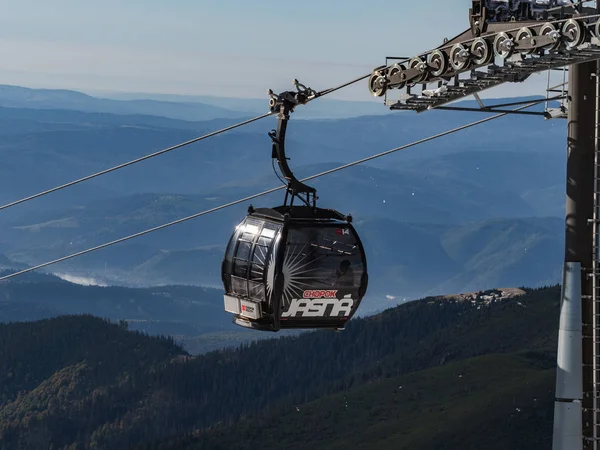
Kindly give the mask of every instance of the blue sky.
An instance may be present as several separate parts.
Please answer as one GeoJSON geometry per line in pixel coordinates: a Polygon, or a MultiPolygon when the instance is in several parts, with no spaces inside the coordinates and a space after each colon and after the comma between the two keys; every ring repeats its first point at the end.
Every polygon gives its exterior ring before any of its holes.
{"type": "MultiPolygon", "coordinates": [[[[268,87],[277,91],[289,88],[294,77],[320,91],[366,73],[385,62],[385,56],[417,54],[439,45],[444,37],[451,37],[467,29],[470,0],[381,0],[374,2],[331,0],[278,1],[272,0],[106,0],[90,2],[82,0],[0,0],[0,83],[37,87],[77,89],[87,92],[148,92],[182,94],[209,94],[233,97],[262,97],[268,87]]],[[[544,92],[545,78],[539,75],[525,85],[514,85],[498,88],[487,95],[493,97],[544,92]]],[[[336,94],[337,98],[372,101],[364,82],[336,94]]]]}

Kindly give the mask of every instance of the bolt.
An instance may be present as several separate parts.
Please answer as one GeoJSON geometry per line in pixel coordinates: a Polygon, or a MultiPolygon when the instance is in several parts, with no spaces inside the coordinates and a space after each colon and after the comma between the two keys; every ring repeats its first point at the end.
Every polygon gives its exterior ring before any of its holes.
{"type": "Polygon", "coordinates": [[[506,51],[510,51],[514,44],[512,41],[513,40],[505,40],[500,43],[500,49],[506,51]]]}

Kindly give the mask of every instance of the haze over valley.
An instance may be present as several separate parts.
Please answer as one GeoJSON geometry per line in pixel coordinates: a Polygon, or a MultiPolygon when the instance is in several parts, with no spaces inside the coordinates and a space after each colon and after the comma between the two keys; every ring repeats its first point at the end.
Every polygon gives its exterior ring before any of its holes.
{"type": "MultiPolygon", "coordinates": [[[[565,130],[561,123],[526,117],[508,117],[314,180],[321,206],[334,208],[352,215],[367,252],[370,281],[367,297],[359,311],[363,315],[424,296],[510,286],[543,286],[560,281],[564,200],[564,152],[565,130]],[[500,132],[509,127],[513,134],[500,132]]],[[[275,187],[279,182],[271,166],[270,141],[266,133],[277,124],[270,118],[3,211],[0,215],[0,263],[4,269],[18,269],[70,254],[275,187]]],[[[210,104],[171,101],[106,100],[72,91],[37,90],[4,85],[0,90],[0,132],[4,165],[0,169],[0,201],[4,204],[235,123],[250,113],[221,107],[217,98],[210,104]]],[[[221,290],[220,265],[228,238],[250,204],[271,207],[282,203],[282,192],[278,192],[41,270],[78,284],[138,288],[178,284],[221,290]]],[[[371,115],[373,102],[346,102],[345,115],[354,110],[357,117],[310,118],[311,104],[304,108],[302,120],[293,114],[288,133],[288,149],[294,171],[302,178],[480,118],[481,114],[434,112],[423,115],[402,113],[371,115]]],[[[234,331],[215,291],[213,309],[186,316],[193,336],[216,330],[197,328],[202,314],[217,317],[224,330],[234,331]]],[[[85,301],[74,310],[52,305],[54,313],[95,312],[85,301]]],[[[135,315],[103,309],[102,317],[135,320],[135,315]]],[[[338,100],[329,105],[323,99],[324,106],[315,108],[335,117],[338,100]]],[[[161,308],[145,320],[166,321],[161,308]]],[[[261,113],[255,103],[245,101],[251,114],[261,113]]],[[[27,302],[49,305],[34,295],[27,302]]],[[[188,335],[185,326],[178,332],[171,326],[173,334],[188,335]]]]}

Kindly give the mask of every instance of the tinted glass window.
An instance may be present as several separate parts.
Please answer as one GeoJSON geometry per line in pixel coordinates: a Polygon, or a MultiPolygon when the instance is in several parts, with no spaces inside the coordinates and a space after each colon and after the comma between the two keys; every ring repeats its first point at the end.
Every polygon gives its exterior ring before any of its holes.
{"type": "Polygon", "coordinates": [[[289,231],[286,247],[283,270],[285,278],[284,306],[294,299],[303,299],[306,290],[328,291],[330,295],[335,291],[335,297],[340,299],[349,294],[354,299],[358,299],[358,292],[362,275],[364,271],[363,258],[355,236],[348,226],[322,228],[314,227],[295,228],[289,231]]]}
{"type": "Polygon", "coordinates": [[[238,239],[241,225],[238,226],[231,237],[226,250],[222,269],[223,271],[222,277],[224,285],[226,292],[231,292],[232,288],[231,281],[231,274],[233,270],[233,260],[234,254],[238,244],[238,239]]]}
{"type": "Polygon", "coordinates": [[[257,300],[265,300],[265,277],[272,244],[282,225],[276,223],[266,222],[248,216],[238,227],[235,235],[226,252],[226,259],[224,279],[226,288],[238,295],[250,297],[257,300]],[[232,273],[236,278],[232,285],[227,281],[232,273]]]}

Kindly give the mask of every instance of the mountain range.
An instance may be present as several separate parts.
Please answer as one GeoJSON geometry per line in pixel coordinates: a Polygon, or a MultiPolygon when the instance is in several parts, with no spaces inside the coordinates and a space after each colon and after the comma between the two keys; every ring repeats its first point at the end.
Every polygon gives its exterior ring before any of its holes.
{"type": "MultiPolygon", "coordinates": [[[[565,122],[510,115],[487,124],[319,178],[311,182],[319,191],[319,206],[335,208],[354,217],[356,227],[366,246],[371,281],[362,315],[422,296],[503,286],[538,286],[559,282],[562,257],[565,173],[565,122]]],[[[0,212],[0,255],[3,268],[21,268],[63,256],[231,202],[279,185],[270,160],[270,140],[266,132],[277,124],[273,117],[213,138],[0,212]]],[[[101,99],[75,92],[36,90],[6,86],[0,89],[0,153],[4,163],[0,168],[0,202],[6,203],[235,123],[247,110],[234,117],[209,109],[203,122],[189,112],[184,119],[167,117],[177,99],[170,99],[157,117],[157,109],[122,109],[137,102],[101,99]]],[[[135,288],[184,284],[221,289],[220,261],[230,234],[250,206],[268,206],[281,204],[282,191],[52,266],[44,270],[81,284],[119,285],[135,288]]],[[[483,117],[481,113],[432,111],[425,114],[400,113],[329,119],[291,120],[287,137],[290,163],[298,177],[309,176],[483,117]]],[[[164,99],[154,99],[152,105],[159,106],[164,99]]],[[[313,102],[303,110],[310,112],[313,102]]]]}
{"type": "MultiPolygon", "coordinates": [[[[73,90],[59,89],[34,89],[9,85],[0,85],[0,105],[8,107],[44,109],[58,109],[88,112],[118,114],[140,114],[186,120],[206,120],[216,118],[240,118],[263,114],[268,111],[268,95],[263,99],[243,99],[209,96],[194,96],[134,93],[111,93],[94,96],[73,90]]],[[[335,118],[374,114],[380,115],[388,113],[377,101],[347,101],[323,99],[308,114],[298,113],[302,117],[335,118]]]]}

